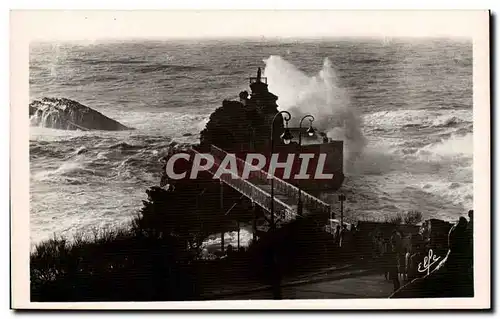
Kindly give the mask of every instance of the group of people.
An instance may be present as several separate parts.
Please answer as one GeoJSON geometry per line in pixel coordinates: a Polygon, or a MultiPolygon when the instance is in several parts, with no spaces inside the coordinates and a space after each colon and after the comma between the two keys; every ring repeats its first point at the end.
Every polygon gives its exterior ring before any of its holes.
{"type": "MultiPolygon", "coordinates": [[[[450,240],[452,232],[456,227],[457,222],[449,231],[447,236],[443,239],[433,240],[422,235],[422,233],[416,234],[404,234],[396,227],[392,232],[390,237],[385,239],[381,232],[375,236],[376,247],[375,251],[378,258],[381,269],[386,279],[392,281],[394,286],[394,291],[396,291],[401,287],[401,283],[408,283],[418,278],[428,275],[446,259],[450,251],[451,244],[450,240]]],[[[463,237],[465,238],[459,238],[460,242],[461,249],[466,252],[461,263],[468,265],[472,265],[473,254],[472,249],[473,209],[468,212],[469,222],[462,217],[460,218],[459,223],[466,224],[466,231],[455,236],[463,237]]],[[[471,272],[471,266],[466,271],[471,272]]]]}
{"type": "Polygon", "coordinates": [[[377,250],[377,254],[379,258],[381,268],[386,280],[391,280],[394,285],[394,290],[399,289],[401,281],[410,281],[419,276],[418,267],[418,263],[422,261],[425,255],[425,252],[429,246],[424,244],[424,240],[419,236],[403,235],[399,230],[395,229],[389,238],[384,238],[382,234],[376,235],[377,250]]]}
{"type": "MultiPolygon", "coordinates": [[[[447,244],[447,252],[433,269],[429,269],[419,278],[412,281],[395,291],[389,298],[441,298],[464,297],[470,297],[474,296],[474,279],[473,270],[474,266],[473,241],[473,212],[471,209],[468,213],[469,221],[464,217],[460,217],[457,223],[452,226],[448,233],[447,244]]],[[[435,259],[428,257],[427,264],[435,259]]]]}

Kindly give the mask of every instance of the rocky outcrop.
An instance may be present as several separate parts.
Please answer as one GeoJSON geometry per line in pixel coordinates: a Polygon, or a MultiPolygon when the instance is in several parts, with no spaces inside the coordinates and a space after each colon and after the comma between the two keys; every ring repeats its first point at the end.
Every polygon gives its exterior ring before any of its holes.
{"type": "MultiPolygon", "coordinates": [[[[206,127],[200,134],[200,145],[205,146],[213,144],[228,151],[251,150],[263,149],[267,147],[270,141],[272,120],[278,112],[278,107],[276,103],[278,97],[268,91],[267,84],[261,81],[260,73],[259,69],[256,81],[250,84],[251,96],[245,90],[239,94],[240,101],[223,101],[223,105],[212,113],[206,127]]],[[[273,137],[276,144],[280,144],[280,136],[283,132],[284,127],[283,118],[280,114],[274,123],[273,131],[273,137]]]]}
{"type": "Polygon", "coordinates": [[[255,113],[246,108],[243,104],[237,101],[230,101],[224,100],[221,107],[217,108],[211,115],[206,127],[200,132],[200,143],[202,147],[209,146],[213,144],[228,151],[232,151],[244,144],[248,144],[252,139],[253,130],[255,129],[253,126],[258,120],[255,113]]]}
{"type": "Polygon", "coordinates": [[[40,126],[51,128],[69,130],[106,130],[111,131],[130,130],[132,129],[112,119],[93,109],[73,100],[62,98],[42,98],[44,99],[32,101],[29,105],[29,110],[31,125],[40,126]]]}

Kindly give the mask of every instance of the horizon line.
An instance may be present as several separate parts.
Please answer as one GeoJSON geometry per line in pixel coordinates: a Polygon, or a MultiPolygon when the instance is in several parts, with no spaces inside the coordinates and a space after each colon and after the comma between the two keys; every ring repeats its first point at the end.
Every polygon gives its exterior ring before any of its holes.
{"type": "Polygon", "coordinates": [[[377,41],[412,40],[441,40],[467,42],[472,41],[473,37],[464,35],[409,35],[405,36],[399,35],[395,36],[375,35],[307,35],[287,36],[273,35],[261,36],[253,35],[243,36],[239,35],[189,36],[180,35],[178,36],[149,36],[121,36],[99,37],[94,39],[88,38],[76,38],[72,39],[68,38],[45,38],[43,37],[31,39],[30,43],[37,43],[58,42],[62,43],[66,42],[70,43],[75,42],[109,42],[118,41],[123,42],[146,41],[203,41],[236,40],[267,41],[279,41],[283,40],[287,41],[302,40],[316,41],[353,40],[377,41]]]}

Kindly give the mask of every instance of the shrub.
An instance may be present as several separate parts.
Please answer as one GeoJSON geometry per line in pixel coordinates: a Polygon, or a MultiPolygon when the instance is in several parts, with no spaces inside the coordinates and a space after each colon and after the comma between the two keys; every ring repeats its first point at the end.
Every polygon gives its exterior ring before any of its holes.
{"type": "MultiPolygon", "coordinates": [[[[30,257],[31,295],[32,301],[143,301],[166,300],[196,300],[201,279],[194,275],[195,263],[203,241],[210,234],[220,232],[224,224],[225,220],[219,206],[219,182],[198,180],[197,183],[178,183],[174,191],[167,191],[155,186],[147,191],[148,197],[142,209],[129,224],[119,227],[95,228],[86,233],[78,232],[72,240],[56,236],[35,246],[30,257]]],[[[229,191],[224,190],[225,207],[229,208],[235,201],[235,196],[229,191]]],[[[232,213],[245,216],[237,212],[235,207],[232,213]]]]}
{"type": "Polygon", "coordinates": [[[415,210],[412,210],[407,212],[404,218],[404,223],[410,225],[416,225],[420,223],[423,219],[423,213],[415,210]]]}
{"type": "Polygon", "coordinates": [[[401,213],[397,213],[399,214],[393,215],[387,216],[387,214],[384,218],[384,222],[391,224],[399,225],[402,224],[403,220],[403,216],[401,213]]]}
{"type": "Polygon", "coordinates": [[[162,196],[163,202],[157,198],[146,201],[143,211],[134,218],[130,224],[120,227],[95,228],[86,233],[80,232],[74,235],[73,240],[56,236],[35,246],[30,255],[31,301],[140,301],[196,299],[196,284],[189,265],[190,256],[186,241],[187,236],[193,232],[186,224],[187,219],[179,219],[176,225],[172,219],[167,228],[163,223],[165,215],[176,218],[167,208],[165,201],[175,202],[171,197],[162,196]],[[151,236],[159,233],[159,231],[165,231],[158,236],[151,236]],[[187,228],[186,234],[181,232],[187,228]],[[151,227],[156,223],[156,227],[151,227]]]}
{"type": "Polygon", "coordinates": [[[87,236],[79,235],[73,242],[61,237],[48,240],[37,245],[30,257],[31,301],[133,301],[178,300],[194,299],[193,280],[188,265],[179,262],[176,239],[172,237],[150,238],[132,232],[127,228],[108,229],[92,232],[87,236]]]}

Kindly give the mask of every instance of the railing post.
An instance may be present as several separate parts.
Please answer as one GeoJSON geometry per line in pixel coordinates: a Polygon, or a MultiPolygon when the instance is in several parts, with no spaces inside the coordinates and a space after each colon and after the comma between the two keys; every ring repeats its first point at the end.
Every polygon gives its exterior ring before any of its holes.
{"type": "MultiPolygon", "coordinates": [[[[224,215],[225,213],[224,209],[223,192],[223,183],[221,179],[220,181],[220,209],[222,218],[224,219],[224,215]]],[[[221,238],[221,253],[224,254],[225,247],[224,240],[224,222],[222,223],[221,238]]]]}
{"type": "Polygon", "coordinates": [[[238,219],[237,221],[237,229],[238,227],[237,234],[237,247],[239,253],[240,247],[240,223],[238,219]]]}
{"type": "Polygon", "coordinates": [[[255,242],[257,239],[257,209],[256,204],[253,200],[252,203],[253,221],[252,225],[253,241],[255,242]]]}
{"type": "Polygon", "coordinates": [[[346,198],[344,194],[340,194],[338,197],[338,198],[340,202],[340,216],[341,230],[343,230],[344,224],[343,226],[344,208],[343,204],[346,199],[346,198]]]}

